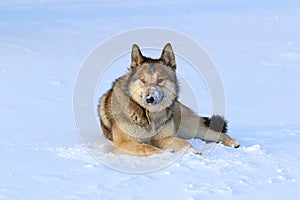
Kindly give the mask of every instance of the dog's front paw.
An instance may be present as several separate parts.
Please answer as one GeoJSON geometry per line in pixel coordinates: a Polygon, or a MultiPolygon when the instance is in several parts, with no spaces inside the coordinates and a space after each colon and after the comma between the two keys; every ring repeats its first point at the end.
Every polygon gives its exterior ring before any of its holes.
{"type": "Polygon", "coordinates": [[[231,138],[226,138],[228,139],[224,139],[222,142],[223,145],[231,147],[238,148],[240,147],[239,141],[231,138]]]}
{"type": "Polygon", "coordinates": [[[196,155],[200,155],[201,157],[202,153],[192,147],[189,147],[187,150],[187,152],[190,152],[196,155]]]}

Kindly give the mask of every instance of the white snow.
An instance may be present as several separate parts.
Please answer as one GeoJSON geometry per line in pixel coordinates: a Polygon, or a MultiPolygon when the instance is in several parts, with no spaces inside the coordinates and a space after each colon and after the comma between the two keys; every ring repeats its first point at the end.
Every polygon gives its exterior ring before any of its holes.
{"type": "Polygon", "coordinates": [[[251,152],[256,152],[254,151],[258,152],[262,150],[261,149],[260,145],[256,144],[245,148],[246,151],[251,152]]]}
{"type": "MultiPolygon", "coordinates": [[[[41,0],[13,0],[0,3],[0,156],[0,199],[181,199],[298,199],[300,195],[300,106],[299,102],[300,68],[300,24],[299,3],[295,1],[213,1],[154,1],[150,3],[133,0],[126,1],[112,0],[41,0]],[[143,27],[160,27],[176,30],[189,36],[203,46],[216,64],[224,84],[226,96],[226,116],[229,122],[229,134],[241,142],[241,148],[237,149],[216,145],[208,156],[204,158],[188,153],[183,154],[166,152],[162,154],[144,158],[125,155],[116,155],[111,152],[112,147],[109,142],[97,143],[86,147],[81,143],[73,122],[72,103],[73,87],[81,65],[87,56],[98,44],[123,31],[143,27]],[[164,167],[147,173],[128,173],[109,168],[108,164],[125,168],[138,170],[142,167],[154,167],[164,162],[164,167]],[[110,163],[102,163],[95,159],[87,150],[96,152],[110,163]],[[176,156],[175,162],[168,163],[169,158],[176,156]]],[[[192,88],[198,91],[196,98],[200,103],[199,114],[212,115],[209,95],[202,81],[191,75],[192,88]]],[[[123,57],[120,62],[122,66],[115,70],[111,80],[124,73],[129,65],[129,58],[123,57]]],[[[98,98],[111,86],[109,80],[97,88],[98,98]]],[[[182,75],[191,73],[185,70],[183,61],[178,60],[178,67],[182,75]]],[[[203,145],[201,141],[191,140],[195,147],[201,149],[203,145]]]]}

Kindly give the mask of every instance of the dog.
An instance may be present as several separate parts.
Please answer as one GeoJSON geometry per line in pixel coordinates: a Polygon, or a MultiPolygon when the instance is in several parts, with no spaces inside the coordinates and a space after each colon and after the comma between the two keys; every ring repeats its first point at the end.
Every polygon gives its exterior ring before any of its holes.
{"type": "Polygon", "coordinates": [[[101,97],[98,106],[101,127],[105,137],[113,142],[116,151],[132,155],[143,156],[148,156],[153,154],[160,153],[168,149],[172,151],[189,150],[195,153],[198,153],[190,144],[187,139],[198,138],[207,142],[219,142],[226,146],[239,147],[239,142],[226,134],[227,128],[227,123],[222,116],[215,115],[210,118],[197,116],[193,111],[178,101],[179,86],[176,74],[176,67],[175,56],[170,42],[163,48],[160,59],[155,59],[143,56],[139,47],[135,43],[132,47],[130,67],[125,75],[115,80],[110,90],[101,97]]]}

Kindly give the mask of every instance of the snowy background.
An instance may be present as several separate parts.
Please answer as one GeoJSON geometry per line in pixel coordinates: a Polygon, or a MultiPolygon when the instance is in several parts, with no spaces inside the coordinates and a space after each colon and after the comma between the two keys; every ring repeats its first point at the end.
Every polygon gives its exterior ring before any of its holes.
{"type": "MultiPolygon", "coordinates": [[[[0,199],[246,199],[298,199],[300,195],[300,103],[300,36],[300,4],[296,1],[254,1],[244,2],[240,0],[223,1],[171,1],[162,0],[149,3],[135,0],[124,1],[118,0],[19,0],[0,1],[0,179],[0,199]],[[202,160],[196,156],[188,153],[168,167],[154,173],[142,174],[130,174],[117,171],[95,161],[83,147],[75,129],[72,111],[72,99],[73,87],[81,64],[95,46],[116,34],[123,31],[143,27],[160,27],[172,29],[188,35],[204,47],[217,66],[223,80],[226,94],[226,117],[229,122],[229,134],[240,141],[242,145],[238,150],[217,145],[207,158],[202,160]]],[[[129,64],[129,57],[125,65],[124,70],[129,64]]]]}

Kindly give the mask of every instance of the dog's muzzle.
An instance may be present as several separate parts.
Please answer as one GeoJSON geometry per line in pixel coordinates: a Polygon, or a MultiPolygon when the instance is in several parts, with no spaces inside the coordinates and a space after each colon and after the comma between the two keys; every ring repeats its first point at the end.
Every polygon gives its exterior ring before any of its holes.
{"type": "Polygon", "coordinates": [[[155,105],[160,103],[163,99],[164,95],[163,91],[161,91],[159,87],[155,86],[150,86],[149,88],[145,89],[143,93],[142,94],[142,98],[143,102],[147,105],[155,105]]]}

